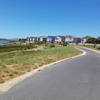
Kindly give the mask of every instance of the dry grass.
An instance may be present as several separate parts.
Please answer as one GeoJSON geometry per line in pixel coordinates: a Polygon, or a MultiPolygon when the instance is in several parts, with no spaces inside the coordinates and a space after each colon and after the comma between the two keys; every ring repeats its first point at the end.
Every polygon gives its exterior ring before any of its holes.
{"type": "Polygon", "coordinates": [[[100,51],[100,46],[96,46],[94,49],[94,45],[81,45],[81,46],[89,48],[95,50],[100,51]]]}
{"type": "Polygon", "coordinates": [[[73,48],[69,47],[55,47],[53,48],[48,48],[48,49],[33,51],[35,50],[27,51],[13,52],[13,53],[1,55],[0,58],[0,83],[2,83],[10,79],[14,78],[23,74],[27,72],[29,72],[43,65],[48,64],[52,62],[73,56],[80,54],[81,52],[73,48]]]}

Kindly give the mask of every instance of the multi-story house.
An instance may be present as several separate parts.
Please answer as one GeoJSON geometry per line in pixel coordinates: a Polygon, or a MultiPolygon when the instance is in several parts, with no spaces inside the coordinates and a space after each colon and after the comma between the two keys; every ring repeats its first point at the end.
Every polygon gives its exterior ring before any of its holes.
{"type": "Polygon", "coordinates": [[[65,38],[65,42],[70,43],[80,43],[81,42],[81,38],[72,36],[66,36],[65,38]]]}
{"type": "Polygon", "coordinates": [[[27,37],[27,42],[33,43],[38,41],[38,38],[36,37],[27,37]]]}
{"type": "Polygon", "coordinates": [[[55,39],[55,43],[62,43],[62,37],[60,36],[56,36],[55,39]]]}
{"type": "Polygon", "coordinates": [[[55,38],[57,37],[53,36],[48,36],[47,38],[47,42],[54,43],[55,42],[55,38]]]}
{"type": "Polygon", "coordinates": [[[85,44],[89,38],[92,38],[89,36],[85,36],[87,37],[83,37],[81,41],[82,44],[85,44]]]}
{"type": "Polygon", "coordinates": [[[75,37],[74,39],[74,43],[81,43],[82,39],[78,37],[75,37]]]}
{"type": "Polygon", "coordinates": [[[39,37],[38,38],[39,42],[47,42],[47,36],[41,36],[39,37]]]}
{"type": "Polygon", "coordinates": [[[76,37],[73,36],[66,36],[65,38],[65,42],[68,43],[73,43],[74,42],[74,38],[76,37]]]}
{"type": "Polygon", "coordinates": [[[27,41],[31,43],[38,42],[44,42],[57,43],[65,43],[63,42],[68,43],[77,43],[81,42],[81,39],[77,37],[71,36],[42,36],[38,37],[29,37],[28,36],[27,41]]]}

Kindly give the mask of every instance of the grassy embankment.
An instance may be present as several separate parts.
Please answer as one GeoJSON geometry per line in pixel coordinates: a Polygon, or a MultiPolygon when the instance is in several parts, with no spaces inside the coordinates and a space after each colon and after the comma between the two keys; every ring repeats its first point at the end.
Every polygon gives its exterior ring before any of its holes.
{"type": "Polygon", "coordinates": [[[100,51],[100,46],[95,46],[94,48],[94,45],[82,45],[80,46],[86,47],[92,49],[99,51],[100,51]]]}
{"type": "Polygon", "coordinates": [[[29,72],[43,65],[59,60],[73,56],[77,55],[81,53],[82,53],[82,52],[70,47],[62,47],[64,46],[54,47],[52,46],[44,49],[42,50],[38,50],[38,48],[36,52],[36,50],[20,50],[18,46],[17,48],[15,45],[10,47],[9,46],[7,47],[0,48],[0,55],[1,53],[0,58],[0,83],[2,83],[10,79],[14,78],[23,74],[27,72],[29,72]],[[13,50],[19,50],[15,52],[11,52],[13,51],[15,51],[13,50]],[[10,51],[10,53],[4,53],[7,52],[10,51]]]}

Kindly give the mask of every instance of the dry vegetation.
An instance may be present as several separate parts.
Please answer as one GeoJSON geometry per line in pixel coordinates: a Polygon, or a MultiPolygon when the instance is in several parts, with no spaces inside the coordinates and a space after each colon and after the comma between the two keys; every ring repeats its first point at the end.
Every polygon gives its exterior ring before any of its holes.
{"type": "Polygon", "coordinates": [[[56,48],[53,44],[51,45],[44,45],[44,49],[40,49],[34,50],[35,49],[27,50],[22,50],[17,52],[13,52],[6,54],[0,55],[0,83],[2,83],[10,79],[14,78],[23,74],[27,72],[29,72],[43,65],[60,60],[64,58],[66,58],[80,54],[81,52],[73,48],[69,47],[57,46],[56,48]]]}
{"type": "Polygon", "coordinates": [[[100,46],[93,44],[91,45],[82,45],[80,46],[86,47],[92,49],[99,51],[100,51],[100,46]]]}

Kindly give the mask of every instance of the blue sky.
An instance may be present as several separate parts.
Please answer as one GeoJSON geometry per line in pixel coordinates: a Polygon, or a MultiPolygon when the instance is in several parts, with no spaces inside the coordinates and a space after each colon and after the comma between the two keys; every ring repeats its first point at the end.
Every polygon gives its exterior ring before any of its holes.
{"type": "Polygon", "coordinates": [[[25,37],[35,35],[68,35],[83,36],[87,35],[96,36],[100,36],[100,0],[0,0],[0,38],[14,38],[25,37]]]}

